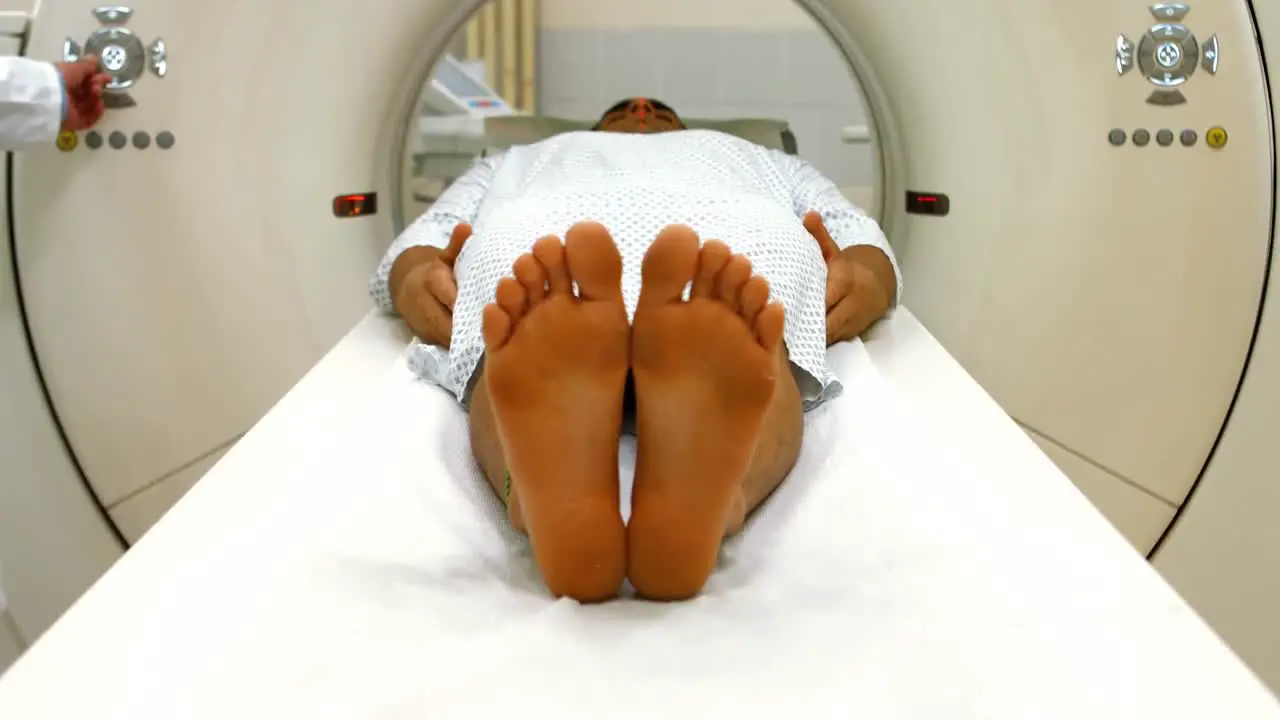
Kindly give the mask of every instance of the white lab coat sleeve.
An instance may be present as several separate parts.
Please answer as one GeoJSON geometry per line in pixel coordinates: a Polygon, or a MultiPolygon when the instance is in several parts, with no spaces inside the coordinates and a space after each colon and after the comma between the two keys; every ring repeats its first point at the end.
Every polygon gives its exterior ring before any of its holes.
{"type": "Polygon", "coordinates": [[[897,291],[891,307],[897,307],[902,296],[903,280],[897,259],[883,231],[877,222],[849,200],[834,183],[809,163],[797,157],[774,150],[771,155],[780,173],[788,184],[795,212],[800,218],[812,210],[819,213],[828,232],[838,247],[843,250],[853,246],[867,245],[876,247],[885,253],[893,267],[896,279],[897,291]]]}
{"type": "Polygon", "coordinates": [[[0,150],[22,150],[53,143],[57,137],[66,112],[66,95],[62,77],[53,64],[22,57],[0,57],[0,150]]]}
{"type": "Polygon", "coordinates": [[[427,211],[406,227],[393,242],[369,281],[369,292],[378,308],[384,312],[394,314],[393,300],[390,295],[389,280],[392,266],[401,253],[412,247],[429,247],[446,248],[453,230],[459,223],[474,223],[502,157],[496,155],[479,159],[466,173],[451,184],[427,211]]]}

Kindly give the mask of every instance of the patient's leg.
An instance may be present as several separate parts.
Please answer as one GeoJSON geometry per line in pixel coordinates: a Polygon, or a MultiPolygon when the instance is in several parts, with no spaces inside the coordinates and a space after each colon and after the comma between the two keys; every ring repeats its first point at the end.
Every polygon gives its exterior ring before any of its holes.
{"type": "Polygon", "coordinates": [[[496,302],[484,308],[483,329],[487,352],[484,373],[472,400],[473,445],[491,483],[499,471],[493,450],[502,449],[502,493],[508,469],[511,477],[511,521],[527,531],[543,578],[552,594],[591,602],[614,596],[625,575],[625,530],[619,510],[618,449],[624,388],[629,364],[629,329],[621,292],[621,258],[607,231],[599,224],[580,224],[569,230],[564,245],[555,237],[541,239],[514,265],[515,278],[504,278],[497,287],[496,302]]]}
{"type": "Polygon", "coordinates": [[[768,283],[753,275],[746,257],[732,256],[723,244],[710,240],[700,251],[698,237],[686,227],[664,229],[648,251],[642,269],[642,289],[634,321],[632,344],[637,401],[637,460],[628,545],[630,579],[640,594],[653,599],[684,599],[698,593],[713,570],[723,536],[741,528],[746,515],[776,488],[796,462],[803,428],[800,396],[782,348],[783,307],[768,303],[768,283]],[[680,298],[690,280],[694,282],[688,303],[680,298]]]}

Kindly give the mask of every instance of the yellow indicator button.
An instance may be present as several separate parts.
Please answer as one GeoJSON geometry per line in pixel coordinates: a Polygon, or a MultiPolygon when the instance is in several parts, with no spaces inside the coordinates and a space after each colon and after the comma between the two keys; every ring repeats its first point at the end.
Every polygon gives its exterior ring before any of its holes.
{"type": "Polygon", "coordinates": [[[1217,149],[1223,148],[1228,143],[1228,134],[1223,127],[1215,126],[1208,129],[1205,136],[1206,143],[1210,148],[1217,149]]]}
{"type": "Polygon", "coordinates": [[[58,134],[55,145],[64,152],[69,152],[75,149],[78,145],[79,139],[77,134],[71,131],[63,131],[58,134]]]}

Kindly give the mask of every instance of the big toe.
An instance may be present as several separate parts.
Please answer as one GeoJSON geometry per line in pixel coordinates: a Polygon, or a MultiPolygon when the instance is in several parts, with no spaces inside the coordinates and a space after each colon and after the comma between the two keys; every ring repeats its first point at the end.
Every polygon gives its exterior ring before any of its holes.
{"type": "Polygon", "coordinates": [[[580,296],[584,299],[597,300],[621,298],[622,259],[614,241],[604,225],[593,222],[577,223],[567,231],[565,242],[565,251],[569,275],[577,283],[580,296]]]}
{"type": "Polygon", "coordinates": [[[641,296],[643,301],[671,301],[681,298],[686,287],[693,279],[697,268],[700,241],[698,236],[691,228],[681,225],[673,225],[665,228],[659,233],[647,251],[642,263],[642,291],[641,296]]]}

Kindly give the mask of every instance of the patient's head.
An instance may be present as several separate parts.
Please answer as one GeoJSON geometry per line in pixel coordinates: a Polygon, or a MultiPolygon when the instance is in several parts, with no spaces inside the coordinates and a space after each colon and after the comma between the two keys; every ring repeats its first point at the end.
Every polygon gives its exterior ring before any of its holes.
{"type": "Polygon", "coordinates": [[[660,101],[649,98],[635,97],[618,102],[605,111],[593,130],[608,132],[633,133],[658,133],[685,129],[685,125],[678,115],[671,107],[660,101]]]}

